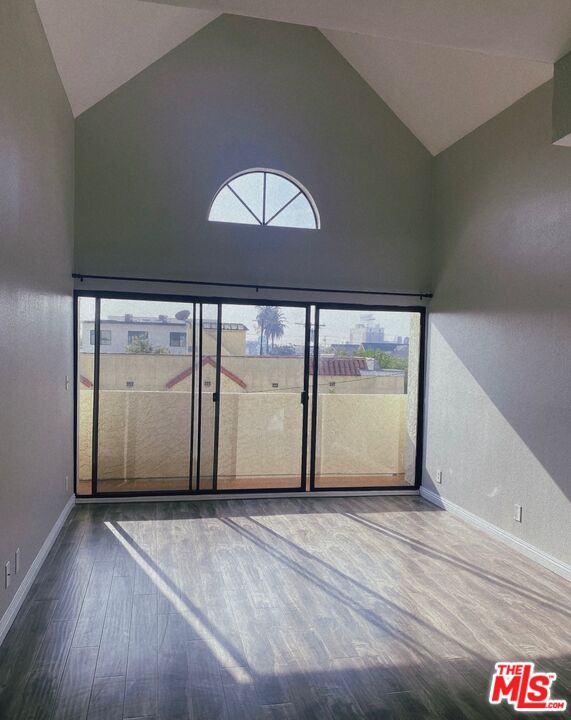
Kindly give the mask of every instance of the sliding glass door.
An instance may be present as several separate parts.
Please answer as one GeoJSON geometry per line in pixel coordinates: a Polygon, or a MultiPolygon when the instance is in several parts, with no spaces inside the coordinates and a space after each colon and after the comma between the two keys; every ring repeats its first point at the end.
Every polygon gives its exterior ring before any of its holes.
{"type": "Polygon", "coordinates": [[[78,496],[90,496],[94,493],[93,478],[94,459],[93,444],[96,427],[94,415],[95,381],[94,373],[96,312],[98,308],[98,301],[93,297],[79,297],[77,307],[76,340],[77,365],[76,392],[76,454],[77,458],[76,467],[76,492],[78,496]]]}
{"type": "Polygon", "coordinates": [[[192,321],[195,310],[193,303],[100,299],[99,328],[84,327],[85,348],[97,350],[96,357],[97,402],[96,481],[97,493],[184,491],[189,489],[194,394],[192,385],[193,369],[192,321]]]}
{"type": "Polygon", "coordinates": [[[315,489],[345,489],[411,486],[415,484],[416,463],[421,316],[418,312],[317,307],[316,332],[318,349],[313,363],[314,383],[313,483],[315,489]]]}
{"type": "Polygon", "coordinates": [[[114,297],[78,297],[77,458],[77,493],[83,495],[123,495],[153,493],[221,493],[414,487],[417,471],[423,320],[422,310],[386,309],[291,303],[216,301],[114,297]]]}
{"type": "Polygon", "coordinates": [[[211,492],[215,490],[217,443],[217,404],[218,360],[220,336],[220,306],[216,304],[198,304],[196,334],[198,342],[196,380],[195,390],[197,401],[197,447],[196,468],[193,477],[193,490],[211,492]]]}
{"type": "Polygon", "coordinates": [[[217,491],[250,490],[301,489],[304,481],[302,463],[305,430],[307,426],[306,345],[306,330],[308,311],[306,307],[266,305],[223,304],[222,308],[219,365],[219,410],[217,491]]]}

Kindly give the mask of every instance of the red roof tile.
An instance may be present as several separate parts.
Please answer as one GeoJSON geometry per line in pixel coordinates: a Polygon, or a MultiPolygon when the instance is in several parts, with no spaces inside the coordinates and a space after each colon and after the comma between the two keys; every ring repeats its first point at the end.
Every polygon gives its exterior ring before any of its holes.
{"type": "Polygon", "coordinates": [[[329,376],[359,376],[362,370],[367,370],[366,358],[362,357],[334,357],[332,358],[320,358],[319,363],[319,374],[329,376]]]}

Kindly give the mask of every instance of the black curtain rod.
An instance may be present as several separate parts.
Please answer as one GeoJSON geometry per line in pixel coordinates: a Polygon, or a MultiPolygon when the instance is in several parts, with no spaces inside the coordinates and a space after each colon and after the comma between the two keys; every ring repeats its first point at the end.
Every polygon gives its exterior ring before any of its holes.
{"type": "Polygon", "coordinates": [[[281,286],[258,284],[247,284],[185,280],[181,280],[150,278],[142,278],[123,276],[114,276],[72,273],[72,277],[81,281],[85,279],[91,279],[136,282],[146,282],[172,284],[181,284],[205,286],[235,288],[261,290],[269,290],[318,293],[328,293],[389,296],[406,297],[417,297],[421,300],[432,298],[433,294],[429,292],[413,293],[407,292],[374,291],[350,289],[333,289],[281,286]]]}

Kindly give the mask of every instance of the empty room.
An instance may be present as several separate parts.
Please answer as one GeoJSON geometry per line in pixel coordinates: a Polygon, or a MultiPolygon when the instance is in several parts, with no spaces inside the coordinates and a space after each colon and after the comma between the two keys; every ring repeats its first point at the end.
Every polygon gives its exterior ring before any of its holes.
{"type": "Polygon", "coordinates": [[[0,720],[472,720],[571,716],[571,1],[539,0],[0,0],[0,720]]]}

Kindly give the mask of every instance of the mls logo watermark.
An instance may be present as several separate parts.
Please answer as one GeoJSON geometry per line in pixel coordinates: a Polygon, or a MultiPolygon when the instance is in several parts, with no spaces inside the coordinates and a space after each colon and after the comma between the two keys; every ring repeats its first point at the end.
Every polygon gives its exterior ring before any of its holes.
{"type": "Polygon", "coordinates": [[[551,699],[551,685],[556,679],[556,673],[535,672],[533,662],[497,662],[495,666],[495,672],[492,678],[489,699],[490,704],[498,705],[505,700],[517,711],[524,712],[558,712],[565,711],[567,704],[566,700],[551,699]]]}

